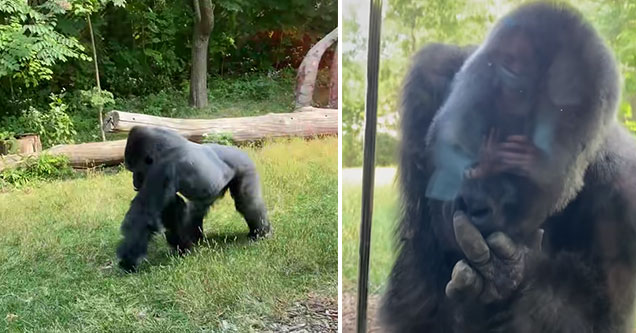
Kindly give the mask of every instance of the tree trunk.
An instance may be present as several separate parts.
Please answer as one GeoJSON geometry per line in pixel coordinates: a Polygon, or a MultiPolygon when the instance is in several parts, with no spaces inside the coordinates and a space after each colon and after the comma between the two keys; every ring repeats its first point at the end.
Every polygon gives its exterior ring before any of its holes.
{"type": "Polygon", "coordinates": [[[210,0],[193,0],[194,24],[192,46],[192,63],[190,81],[190,106],[197,108],[203,108],[208,105],[207,92],[207,71],[208,49],[210,35],[213,29],[214,23],[214,6],[210,0]]]}
{"type": "Polygon", "coordinates": [[[330,87],[328,108],[338,108],[338,45],[336,44],[332,61],[330,71],[330,87]]]}
{"type": "Polygon", "coordinates": [[[303,60],[298,70],[296,92],[296,108],[311,106],[316,78],[321,57],[324,53],[338,38],[338,29],[336,28],[328,34],[311,48],[303,60]]]}

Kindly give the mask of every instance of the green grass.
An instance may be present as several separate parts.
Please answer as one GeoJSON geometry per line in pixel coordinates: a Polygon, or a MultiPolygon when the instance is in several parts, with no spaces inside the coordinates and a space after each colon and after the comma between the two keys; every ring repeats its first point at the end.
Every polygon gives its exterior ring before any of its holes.
{"type": "MultiPolygon", "coordinates": [[[[393,246],[393,232],[398,215],[397,191],[393,185],[375,186],[374,193],[374,203],[370,253],[369,292],[373,294],[380,293],[383,289],[394,259],[393,246]]],[[[360,211],[361,207],[361,184],[343,184],[342,203],[342,216],[343,286],[345,290],[351,290],[356,288],[358,275],[360,211]]]]}
{"type": "Polygon", "coordinates": [[[42,183],[0,194],[0,331],[19,332],[167,332],[218,331],[229,324],[241,332],[261,329],[268,323],[283,319],[288,306],[311,295],[336,299],[337,288],[337,139],[328,139],[308,141],[299,139],[275,141],[257,149],[247,149],[254,160],[261,175],[265,200],[268,206],[274,231],[273,238],[253,243],[246,241],[247,228],[228,195],[213,207],[204,223],[207,241],[183,258],[173,256],[160,234],[151,243],[147,260],[143,262],[138,273],[125,275],[116,266],[115,249],[120,238],[119,226],[134,194],[130,172],[124,171],[115,174],[93,173],[79,179],[42,183]]]}

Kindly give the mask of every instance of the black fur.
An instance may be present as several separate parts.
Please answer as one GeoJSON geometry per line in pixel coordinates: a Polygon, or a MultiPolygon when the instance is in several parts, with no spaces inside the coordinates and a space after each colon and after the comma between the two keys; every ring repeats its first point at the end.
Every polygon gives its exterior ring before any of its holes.
{"type": "Polygon", "coordinates": [[[129,134],[125,152],[125,165],[133,174],[133,184],[138,193],[134,199],[121,227],[124,238],[117,250],[121,268],[133,271],[146,253],[148,243],[152,235],[164,228],[168,243],[180,253],[186,251],[203,237],[202,222],[210,206],[229,189],[234,200],[236,208],[244,217],[250,229],[249,236],[255,238],[269,236],[271,230],[261,193],[259,177],[253,163],[247,155],[237,148],[213,144],[198,144],[190,142],[175,132],[158,128],[134,127],[129,134]]]}
{"type": "Polygon", "coordinates": [[[416,55],[404,86],[401,117],[402,139],[400,158],[400,182],[402,198],[402,214],[398,230],[398,254],[381,307],[381,318],[387,331],[396,332],[632,332],[636,275],[636,146],[630,133],[616,121],[616,112],[619,90],[617,69],[611,53],[592,28],[570,7],[550,3],[533,3],[519,8],[499,22],[483,45],[475,50],[437,44],[427,46],[416,55]],[[532,178],[505,172],[479,179],[462,180],[454,199],[442,201],[433,199],[427,191],[431,177],[442,165],[433,159],[448,133],[459,135],[454,143],[471,146],[463,151],[473,159],[486,129],[496,121],[488,105],[497,99],[500,86],[493,68],[502,64],[493,54],[514,44],[502,42],[511,29],[521,29],[534,48],[536,62],[529,77],[535,89],[530,98],[522,101],[535,117],[548,111],[553,127],[547,157],[539,164],[541,171],[532,178]],[[479,223],[474,223],[487,241],[459,233],[458,213],[476,203],[484,204],[493,213],[479,223]],[[490,274],[465,255],[476,251],[462,246],[460,238],[490,247],[490,274]],[[503,240],[514,242],[515,256],[508,261],[498,256],[494,244],[503,240]],[[478,292],[470,297],[449,297],[449,281],[458,283],[468,281],[466,290],[478,292]],[[541,251],[529,245],[540,227],[544,231],[541,251]]]}

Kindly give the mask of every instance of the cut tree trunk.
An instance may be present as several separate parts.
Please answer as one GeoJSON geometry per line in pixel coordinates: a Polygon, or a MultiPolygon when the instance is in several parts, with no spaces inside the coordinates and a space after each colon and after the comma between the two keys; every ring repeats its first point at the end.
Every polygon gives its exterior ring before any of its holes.
{"type": "Polygon", "coordinates": [[[227,135],[235,142],[252,141],[261,140],[265,138],[298,136],[307,137],[322,135],[336,135],[338,130],[338,111],[333,109],[321,109],[309,107],[293,113],[271,113],[263,116],[213,119],[180,119],[168,118],[118,111],[111,111],[106,118],[105,130],[109,132],[128,132],[135,126],[147,126],[160,127],[174,130],[194,141],[200,142],[206,135],[227,135]]]}
{"type": "Polygon", "coordinates": [[[17,152],[21,154],[36,153],[42,151],[42,146],[40,138],[37,134],[24,134],[19,136],[18,136],[17,140],[18,150],[17,152]]]}
{"type": "MultiPolygon", "coordinates": [[[[312,137],[326,135],[337,135],[338,127],[338,111],[331,109],[318,109],[309,107],[304,109],[300,112],[275,114],[253,117],[216,119],[205,120],[199,119],[173,119],[116,111],[111,112],[107,115],[105,123],[106,130],[110,132],[127,132],[135,126],[152,126],[176,130],[192,141],[199,142],[208,134],[222,134],[227,135],[236,143],[251,142],[273,137],[312,137]]],[[[126,139],[116,141],[98,142],[69,145],[57,145],[43,152],[54,155],[63,155],[68,157],[71,165],[75,168],[116,165],[123,162],[126,139]]],[[[10,155],[0,156],[0,171],[7,168],[16,167],[41,153],[22,155],[10,155]]]]}
{"type": "Polygon", "coordinates": [[[334,52],[330,70],[329,101],[328,107],[333,108],[338,108],[338,45],[336,44],[335,52],[334,52]]]}
{"type": "Polygon", "coordinates": [[[192,63],[190,81],[190,106],[197,108],[203,108],[208,105],[207,90],[207,68],[209,39],[214,25],[214,4],[209,0],[193,0],[194,24],[192,46],[192,63]]]}
{"type": "Polygon", "coordinates": [[[296,96],[296,108],[311,106],[314,88],[319,66],[320,60],[325,51],[338,39],[337,28],[328,34],[311,48],[299,66],[297,75],[296,96]]]}

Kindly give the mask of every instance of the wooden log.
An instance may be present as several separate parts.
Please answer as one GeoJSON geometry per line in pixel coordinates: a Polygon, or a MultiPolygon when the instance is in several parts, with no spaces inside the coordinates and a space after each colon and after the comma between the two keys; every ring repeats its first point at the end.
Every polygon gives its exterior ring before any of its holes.
{"type": "MultiPolygon", "coordinates": [[[[263,116],[236,118],[214,119],[205,120],[201,119],[174,119],[117,111],[109,113],[105,122],[106,129],[110,132],[126,132],[138,125],[145,126],[161,127],[175,130],[194,142],[200,142],[208,133],[219,134],[229,134],[236,143],[262,140],[266,138],[300,136],[305,137],[310,137],[322,135],[337,135],[338,125],[338,111],[333,109],[319,109],[308,107],[293,113],[267,114],[263,116]]],[[[75,168],[88,168],[98,166],[116,165],[123,162],[126,139],[115,141],[97,142],[78,144],[60,145],[49,148],[43,152],[54,155],[63,155],[69,158],[71,166],[75,168]]],[[[0,156],[0,171],[9,168],[16,167],[41,154],[36,152],[31,154],[9,155],[0,156]]]]}
{"type": "Polygon", "coordinates": [[[263,116],[213,119],[182,119],[168,118],[118,111],[113,111],[108,114],[105,121],[105,130],[109,132],[128,132],[135,126],[143,126],[158,127],[175,130],[194,142],[199,142],[206,136],[211,134],[222,135],[228,135],[235,142],[256,141],[268,138],[297,136],[302,137],[309,137],[321,135],[337,135],[338,127],[338,109],[322,109],[307,107],[292,113],[271,113],[263,116]]]}
{"type": "Polygon", "coordinates": [[[300,108],[310,106],[313,99],[313,95],[315,83],[318,71],[319,64],[323,54],[338,38],[338,29],[336,28],[325,36],[310,49],[298,68],[297,79],[296,77],[297,83],[295,91],[296,99],[295,103],[297,108],[300,108]]]}
{"type": "Polygon", "coordinates": [[[31,159],[36,158],[43,153],[54,155],[62,155],[68,157],[70,164],[73,168],[89,168],[99,166],[108,166],[117,165],[123,162],[126,140],[115,140],[117,141],[96,142],[77,144],[58,145],[50,148],[42,152],[38,152],[27,154],[20,154],[0,156],[0,171],[11,168],[17,167],[27,162],[31,159]]]}
{"type": "Polygon", "coordinates": [[[63,155],[68,157],[72,167],[77,168],[88,168],[98,166],[108,166],[117,165],[123,162],[126,140],[115,140],[117,141],[96,142],[77,144],[63,145],[59,145],[49,148],[46,152],[53,155],[63,155]]]}

